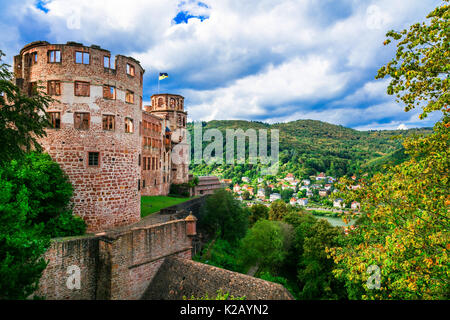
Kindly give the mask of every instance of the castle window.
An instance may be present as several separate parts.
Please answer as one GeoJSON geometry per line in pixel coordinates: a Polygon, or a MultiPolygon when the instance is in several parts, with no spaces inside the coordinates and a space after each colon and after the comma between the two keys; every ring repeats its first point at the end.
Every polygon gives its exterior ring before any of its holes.
{"type": "Polygon", "coordinates": [[[110,68],[110,57],[108,56],[104,56],[104,68],[110,68]]]}
{"type": "Polygon", "coordinates": [[[83,130],[87,130],[89,129],[90,119],[90,114],[88,113],[75,112],[74,115],[74,125],[75,129],[83,130]]]}
{"type": "Polygon", "coordinates": [[[115,116],[113,115],[103,115],[102,124],[103,130],[112,131],[116,130],[115,129],[115,116]]]}
{"type": "Polygon", "coordinates": [[[75,81],[74,86],[74,92],[75,96],[90,96],[90,84],[89,82],[75,81]]]}
{"type": "Polygon", "coordinates": [[[90,62],[90,54],[87,52],[76,51],[75,54],[75,62],[78,64],[89,64],[90,62]]]}
{"type": "Polygon", "coordinates": [[[142,183],[142,187],[145,188],[145,180],[143,180],[142,183]]]}
{"type": "Polygon", "coordinates": [[[108,99],[116,100],[116,88],[114,86],[104,85],[103,88],[103,98],[108,99]]]}
{"type": "Polygon", "coordinates": [[[128,103],[134,103],[134,93],[132,91],[128,90],[126,92],[126,96],[125,101],[128,103]]]}
{"type": "Polygon", "coordinates": [[[61,82],[58,80],[51,80],[47,82],[47,91],[48,95],[53,95],[57,96],[61,95],[61,82]]]}
{"type": "Polygon", "coordinates": [[[131,65],[127,63],[127,68],[126,70],[128,75],[133,76],[135,76],[135,70],[134,66],[131,65]]]}
{"type": "Polygon", "coordinates": [[[144,85],[143,84],[143,74],[141,70],[140,72],[140,86],[144,85]]]}
{"type": "Polygon", "coordinates": [[[59,112],[48,112],[48,114],[50,118],[51,128],[59,129],[60,127],[60,119],[61,113],[59,112]]]}
{"type": "Polygon", "coordinates": [[[128,133],[133,133],[134,131],[133,123],[133,119],[127,117],[126,119],[125,117],[125,132],[128,133]]]}
{"type": "Polygon", "coordinates": [[[48,62],[51,63],[60,63],[61,61],[61,55],[60,50],[49,50],[48,53],[48,62]]]}
{"type": "Polygon", "coordinates": [[[138,179],[138,192],[140,189],[140,179],[138,179]]]}
{"type": "Polygon", "coordinates": [[[37,62],[37,52],[33,52],[31,53],[26,55],[25,61],[27,66],[29,67],[33,64],[36,64],[37,62]]]}
{"type": "Polygon", "coordinates": [[[88,165],[91,166],[99,166],[99,152],[89,152],[88,155],[88,165]]]}

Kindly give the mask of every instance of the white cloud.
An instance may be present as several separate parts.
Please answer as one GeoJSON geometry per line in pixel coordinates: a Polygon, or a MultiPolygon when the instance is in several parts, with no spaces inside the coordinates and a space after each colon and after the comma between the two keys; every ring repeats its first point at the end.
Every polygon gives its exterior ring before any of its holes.
{"type": "Polygon", "coordinates": [[[401,124],[396,128],[399,130],[407,130],[408,129],[406,125],[402,123],[403,124],[401,124]]]}
{"type": "MultiPolygon", "coordinates": [[[[372,81],[374,71],[393,57],[393,46],[387,48],[382,45],[387,29],[401,29],[415,22],[424,20],[425,15],[441,2],[436,0],[398,0],[342,1],[282,0],[278,1],[204,0],[208,7],[199,6],[197,1],[161,0],[129,0],[125,3],[121,0],[49,0],[45,6],[50,10],[46,14],[35,8],[35,1],[29,0],[7,9],[7,15],[23,16],[26,11],[50,30],[48,35],[41,35],[39,39],[63,43],[70,40],[91,44],[98,44],[107,49],[136,57],[147,71],[146,79],[162,71],[170,73],[170,80],[163,85],[171,84],[174,92],[184,94],[190,119],[265,119],[269,121],[293,120],[310,116],[335,123],[355,126],[376,123],[387,117],[404,117],[401,108],[392,108],[392,99],[385,94],[386,81],[372,81]],[[207,20],[190,19],[188,23],[174,24],[172,20],[180,10],[187,11],[196,16],[209,16],[207,20]],[[311,105],[320,106],[311,111],[311,105]],[[369,106],[361,110],[361,104],[369,106]]],[[[0,23],[0,45],[15,46],[20,35],[19,29],[0,23]]],[[[145,95],[152,95],[146,80],[145,95]]]]}

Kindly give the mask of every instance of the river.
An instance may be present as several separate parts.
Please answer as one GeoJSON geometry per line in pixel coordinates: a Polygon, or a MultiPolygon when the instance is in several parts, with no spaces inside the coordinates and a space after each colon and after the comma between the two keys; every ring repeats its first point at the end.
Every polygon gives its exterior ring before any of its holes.
{"type": "Polygon", "coordinates": [[[314,216],[319,219],[324,219],[328,220],[329,223],[333,226],[340,226],[340,227],[353,225],[355,221],[356,220],[350,220],[350,222],[346,224],[344,222],[341,218],[336,217],[314,216]]]}

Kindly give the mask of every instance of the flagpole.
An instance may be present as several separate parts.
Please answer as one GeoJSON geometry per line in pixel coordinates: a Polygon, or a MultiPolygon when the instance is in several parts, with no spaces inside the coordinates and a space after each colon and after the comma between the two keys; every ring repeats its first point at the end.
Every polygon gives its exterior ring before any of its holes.
{"type": "Polygon", "coordinates": [[[160,85],[159,72],[158,75],[158,95],[160,92],[160,85]]]}

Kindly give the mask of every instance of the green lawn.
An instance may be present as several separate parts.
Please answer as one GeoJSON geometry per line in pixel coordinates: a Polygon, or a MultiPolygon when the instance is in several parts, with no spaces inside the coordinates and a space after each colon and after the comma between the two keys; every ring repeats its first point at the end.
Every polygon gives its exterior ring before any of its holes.
{"type": "Polygon", "coordinates": [[[184,198],[180,197],[158,196],[141,196],[141,216],[142,218],[146,216],[159,211],[164,208],[177,204],[187,201],[194,197],[186,197],[184,198]]]}

